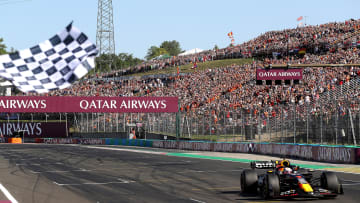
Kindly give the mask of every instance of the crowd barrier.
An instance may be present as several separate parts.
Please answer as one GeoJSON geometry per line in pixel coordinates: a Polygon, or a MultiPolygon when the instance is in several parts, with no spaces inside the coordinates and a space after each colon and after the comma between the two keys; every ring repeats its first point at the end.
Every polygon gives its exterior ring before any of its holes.
{"type": "Polygon", "coordinates": [[[339,146],[323,145],[290,144],[270,143],[222,143],[212,142],[190,141],[183,141],[147,140],[137,139],[133,140],[125,139],[114,139],[110,138],[102,139],[95,139],[91,138],[87,139],[75,138],[76,139],[53,138],[35,139],[36,143],[57,144],[80,144],[103,145],[114,145],[137,146],[158,148],[175,149],[199,151],[229,152],[236,153],[244,153],[259,154],[283,157],[286,155],[286,158],[293,158],[316,161],[336,163],[360,164],[360,147],[339,146]]]}

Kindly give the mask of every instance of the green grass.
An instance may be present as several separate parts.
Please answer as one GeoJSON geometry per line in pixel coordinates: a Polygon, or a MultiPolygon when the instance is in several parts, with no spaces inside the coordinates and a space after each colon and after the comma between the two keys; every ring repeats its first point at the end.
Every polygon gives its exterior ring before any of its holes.
{"type": "MultiPolygon", "coordinates": [[[[208,69],[212,69],[216,68],[229,66],[234,65],[239,65],[248,64],[252,63],[253,59],[228,59],[224,60],[209,61],[202,63],[198,63],[197,66],[198,66],[196,70],[198,71],[202,71],[208,69]]],[[[175,67],[165,68],[167,69],[158,70],[154,70],[143,73],[138,73],[130,75],[128,76],[143,76],[147,75],[166,74],[172,74],[177,73],[177,68],[175,67]]],[[[180,66],[180,73],[191,73],[196,71],[193,68],[192,70],[193,64],[188,64],[186,65],[180,66]]]]}

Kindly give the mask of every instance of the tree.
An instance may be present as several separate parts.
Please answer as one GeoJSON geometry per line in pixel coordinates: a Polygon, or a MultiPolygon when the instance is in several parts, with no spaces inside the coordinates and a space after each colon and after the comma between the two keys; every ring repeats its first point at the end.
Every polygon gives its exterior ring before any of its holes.
{"type": "Polygon", "coordinates": [[[0,55],[6,54],[7,53],[6,49],[6,45],[4,43],[3,45],[3,40],[4,39],[0,38],[0,55]]]}
{"type": "Polygon", "coordinates": [[[145,57],[148,61],[149,60],[153,58],[154,58],[154,56],[157,51],[158,47],[156,46],[152,46],[148,49],[147,54],[145,57]]]}
{"type": "Polygon", "coordinates": [[[117,69],[115,70],[126,68],[137,65],[138,64],[142,62],[142,60],[138,58],[134,57],[133,56],[132,54],[124,53],[120,53],[120,54],[116,56],[114,61],[112,69],[117,69]]]}
{"type": "Polygon", "coordinates": [[[125,53],[121,53],[118,55],[113,55],[103,54],[96,58],[96,72],[109,72],[113,70],[118,70],[134,66],[142,62],[142,60],[133,56],[132,54],[125,53]]]}
{"type": "Polygon", "coordinates": [[[177,40],[174,40],[170,41],[166,41],[162,42],[162,45],[161,43],[160,48],[162,48],[166,50],[169,55],[173,56],[177,56],[182,51],[180,46],[179,42],[175,41],[177,40]]]}
{"type": "Polygon", "coordinates": [[[96,63],[96,65],[95,72],[101,73],[99,72],[109,72],[111,71],[111,67],[110,66],[112,62],[112,58],[113,56],[106,54],[101,54],[100,56],[96,57],[95,61],[96,63]]]}
{"type": "Polygon", "coordinates": [[[163,48],[160,48],[156,46],[151,46],[148,50],[146,57],[147,60],[149,60],[161,55],[168,54],[169,54],[167,50],[163,48]]]}
{"type": "Polygon", "coordinates": [[[217,45],[215,45],[214,48],[214,50],[218,50],[219,49],[217,45]]]}

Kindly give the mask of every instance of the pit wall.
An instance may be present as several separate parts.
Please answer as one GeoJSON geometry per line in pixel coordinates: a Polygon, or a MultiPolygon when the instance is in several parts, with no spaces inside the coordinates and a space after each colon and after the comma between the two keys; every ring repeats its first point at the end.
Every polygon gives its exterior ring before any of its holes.
{"type": "Polygon", "coordinates": [[[84,139],[78,138],[74,139],[52,138],[41,138],[34,141],[38,143],[55,144],[80,144],[103,145],[113,145],[136,146],[159,148],[188,150],[199,151],[227,152],[238,153],[262,154],[264,155],[277,156],[281,157],[286,155],[287,158],[293,158],[316,161],[337,163],[360,164],[360,147],[335,146],[327,145],[316,145],[294,144],[266,143],[221,143],[211,142],[189,141],[176,141],[154,140],[144,140],[138,139],[134,140],[122,139],[114,139],[110,138],[102,139],[96,139],[92,138],[84,139]]]}

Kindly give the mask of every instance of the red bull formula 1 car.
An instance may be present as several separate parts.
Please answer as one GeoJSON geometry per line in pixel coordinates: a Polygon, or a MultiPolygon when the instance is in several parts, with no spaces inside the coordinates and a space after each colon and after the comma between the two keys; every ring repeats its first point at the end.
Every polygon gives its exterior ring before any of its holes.
{"type": "Polygon", "coordinates": [[[259,193],[263,199],[278,198],[334,198],[338,195],[343,193],[342,185],[334,172],[322,172],[320,176],[315,177],[313,170],[303,170],[304,172],[300,174],[299,166],[291,165],[288,160],[282,160],[280,161],[256,161],[250,163],[252,169],[246,169],[242,171],[240,178],[241,191],[244,193],[259,193]],[[268,169],[266,173],[258,175],[255,169],[268,169]]]}

